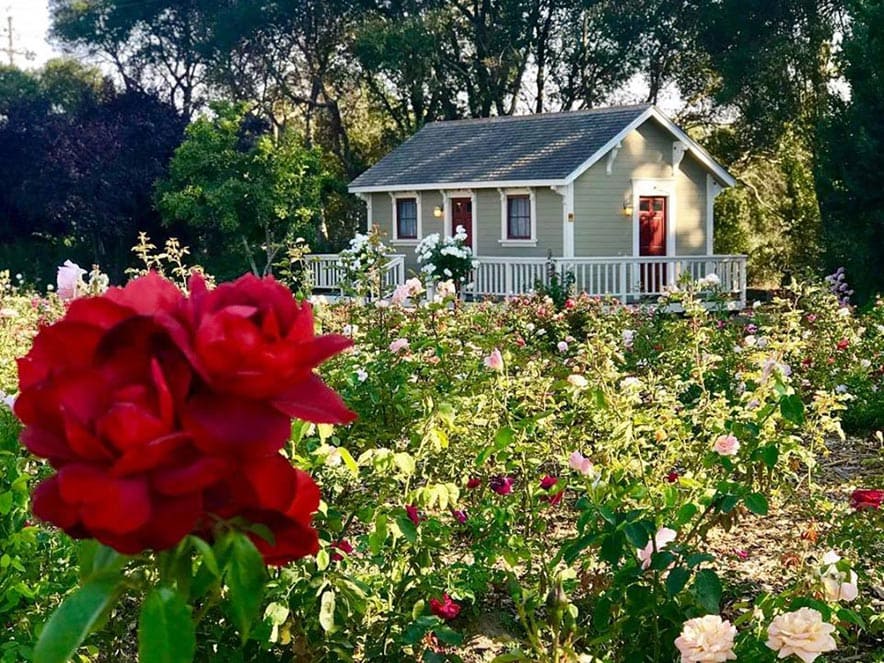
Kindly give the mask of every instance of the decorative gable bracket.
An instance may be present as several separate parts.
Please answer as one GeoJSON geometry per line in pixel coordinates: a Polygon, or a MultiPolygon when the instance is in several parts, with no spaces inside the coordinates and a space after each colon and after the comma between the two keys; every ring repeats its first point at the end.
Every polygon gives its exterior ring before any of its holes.
{"type": "Polygon", "coordinates": [[[611,150],[608,156],[606,168],[606,174],[610,176],[612,173],[612,169],[620,150],[622,149],[622,142],[618,142],[611,150]]]}
{"type": "Polygon", "coordinates": [[[689,148],[687,144],[680,141],[674,141],[672,147],[672,162],[673,172],[677,171],[683,159],[685,154],[689,148]]]}

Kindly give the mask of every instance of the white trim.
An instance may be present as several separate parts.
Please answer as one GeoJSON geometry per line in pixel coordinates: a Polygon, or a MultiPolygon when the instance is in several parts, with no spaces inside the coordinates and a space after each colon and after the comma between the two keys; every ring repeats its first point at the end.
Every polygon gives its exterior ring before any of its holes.
{"type": "Polygon", "coordinates": [[[372,205],[372,194],[366,194],[360,193],[355,195],[364,202],[365,202],[366,206],[366,231],[370,231],[372,227],[373,206],[372,205]]]}
{"type": "Polygon", "coordinates": [[[536,197],[534,188],[498,188],[501,202],[501,234],[497,244],[506,247],[536,247],[538,242],[537,225],[536,197]],[[529,196],[530,231],[531,233],[530,239],[508,239],[508,207],[507,200],[508,196],[525,196],[529,196]]]}
{"type": "Polygon", "coordinates": [[[514,188],[544,187],[567,184],[567,180],[559,179],[547,179],[545,180],[527,180],[468,182],[447,183],[443,182],[400,185],[359,186],[348,186],[348,191],[355,194],[361,193],[408,192],[446,189],[451,190],[514,188]]]}
{"type": "Polygon", "coordinates": [[[575,240],[574,229],[575,224],[574,211],[574,182],[564,187],[550,187],[553,191],[562,197],[563,213],[563,257],[568,258],[575,256],[575,249],[574,244],[575,240]]]}
{"type": "Polygon", "coordinates": [[[708,173],[706,179],[706,255],[713,255],[714,245],[714,206],[715,198],[723,191],[723,187],[708,173]]]}
{"type": "Polygon", "coordinates": [[[632,256],[640,257],[639,214],[639,201],[641,197],[652,196],[667,197],[666,222],[667,226],[666,249],[666,257],[675,256],[677,212],[676,183],[674,178],[663,178],[659,179],[632,179],[632,191],[633,213],[632,217],[633,235],[633,245],[632,256]]]}
{"type": "Polygon", "coordinates": [[[678,140],[686,144],[687,150],[716,175],[719,181],[728,186],[736,185],[736,180],[719,164],[713,159],[710,154],[691,138],[655,106],[651,106],[623,129],[607,143],[566,177],[565,183],[571,183],[613,149],[630,133],[651,118],[656,120],[678,140]]]}
{"type": "Polygon", "coordinates": [[[452,214],[453,208],[450,200],[457,198],[471,198],[471,249],[475,257],[477,250],[477,196],[475,190],[459,190],[453,191],[443,190],[445,206],[444,231],[447,236],[454,236],[454,231],[452,214]]]}
{"type": "Polygon", "coordinates": [[[420,192],[414,191],[403,191],[398,193],[388,192],[391,199],[392,215],[392,224],[393,230],[391,244],[401,246],[417,246],[423,236],[422,229],[422,197],[420,192]],[[415,239],[399,239],[398,234],[397,199],[414,198],[416,202],[417,226],[416,232],[417,236],[415,239]]]}
{"type": "Polygon", "coordinates": [[[610,176],[615,162],[620,150],[622,149],[622,142],[618,142],[611,150],[609,153],[607,162],[606,167],[606,174],[610,176]]]}

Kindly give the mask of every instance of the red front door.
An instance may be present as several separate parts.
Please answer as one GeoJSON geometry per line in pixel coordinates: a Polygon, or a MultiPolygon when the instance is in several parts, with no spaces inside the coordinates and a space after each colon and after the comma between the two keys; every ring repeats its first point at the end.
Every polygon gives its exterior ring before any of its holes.
{"type": "MultiPolygon", "coordinates": [[[[666,256],[667,218],[667,198],[660,196],[644,196],[639,198],[639,256],[666,256]]],[[[643,293],[659,293],[666,284],[666,266],[664,262],[654,263],[642,263],[641,268],[641,284],[643,293]]]]}
{"type": "Polygon", "coordinates": [[[452,224],[452,235],[455,234],[457,226],[462,226],[465,230],[467,237],[465,241],[466,246],[472,248],[472,234],[473,230],[472,213],[472,202],[471,198],[451,198],[452,212],[451,216],[452,224]]]}

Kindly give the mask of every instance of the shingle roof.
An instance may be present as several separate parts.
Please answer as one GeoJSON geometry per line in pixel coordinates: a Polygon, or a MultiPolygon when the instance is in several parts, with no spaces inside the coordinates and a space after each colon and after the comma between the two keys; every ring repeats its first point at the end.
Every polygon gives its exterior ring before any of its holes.
{"type": "Polygon", "coordinates": [[[635,105],[581,111],[437,122],[428,124],[351,183],[350,188],[510,181],[563,180],[651,106],[635,105]]]}

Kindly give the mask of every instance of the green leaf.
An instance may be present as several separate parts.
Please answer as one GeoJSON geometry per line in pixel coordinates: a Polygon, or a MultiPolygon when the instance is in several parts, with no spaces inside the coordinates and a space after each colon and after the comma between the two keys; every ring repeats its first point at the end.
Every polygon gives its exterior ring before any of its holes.
{"type": "Polygon", "coordinates": [[[334,590],[327,590],[322,595],[320,603],[319,622],[325,632],[329,632],[333,630],[335,625],[334,617],[336,598],[334,590]]]}
{"type": "Polygon", "coordinates": [[[12,492],[8,491],[0,494],[0,515],[7,515],[11,510],[13,502],[13,496],[12,492]]]}
{"type": "Polygon", "coordinates": [[[353,457],[347,449],[343,447],[338,447],[338,452],[341,458],[354,477],[359,475],[359,468],[357,463],[353,457]]]}
{"type": "Polygon", "coordinates": [[[779,448],[775,445],[768,445],[760,448],[758,451],[760,456],[764,463],[769,469],[773,469],[777,462],[779,455],[779,448]]]}
{"type": "Polygon", "coordinates": [[[718,613],[722,592],[722,586],[718,577],[714,571],[710,569],[703,569],[697,572],[694,582],[693,587],[696,598],[702,607],[710,614],[718,613]]]}
{"type": "Polygon", "coordinates": [[[736,507],[740,500],[739,495],[730,494],[726,494],[720,497],[719,510],[723,513],[729,513],[736,507]]]}
{"type": "Polygon", "coordinates": [[[454,630],[447,626],[442,626],[433,630],[438,639],[445,644],[451,646],[458,646],[462,643],[464,638],[462,634],[454,630]]]}
{"type": "Polygon", "coordinates": [[[679,510],[676,517],[674,525],[677,530],[689,522],[699,511],[698,506],[690,502],[683,505],[679,510]]]}
{"type": "Polygon", "coordinates": [[[492,445],[483,450],[477,457],[476,462],[477,466],[484,464],[490,456],[503,450],[513,443],[515,438],[515,434],[513,430],[507,426],[498,430],[496,434],[492,445]]]}
{"type": "Polygon", "coordinates": [[[221,573],[214,552],[209,544],[198,536],[191,536],[190,541],[194,547],[201,555],[203,563],[209,572],[210,572],[216,577],[220,577],[221,573]]]}
{"type": "Polygon", "coordinates": [[[243,643],[247,640],[252,625],[258,614],[264,595],[266,571],[262,557],[250,539],[244,534],[237,532],[232,535],[231,555],[227,567],[227,581],[230,590],[229,594],[233,615],[233,621],[240,632],[243,643]]]}
{"type": "Polygon", "coordinates": [[[685,586],[690,576],[690,571],[683,567],[679,566],[670,570],[665,582],[668,598],[674,598],[685,586]]]}
{"type": "Polygon", "coordinates": [[[387,524],[387,516],[382,513],[378,513],[375,518],[374,527],[368,539],[369,550],[374,554],[378,554],[382,549],[388,535],[387,524]]]}
{"type": "Polygon", "coordinates": [[[396,523],[405,538],[411,543],[415,543],[417,539],[417,528],[410,518],[405,514],[401,514],[396,518],[396,523]]]}
{"type": "Polygon", "coordinates": [[[635,547],[640,549],[645,547],[649,540],[649,533],[644,523],[645,522],[638,522],[628,523],[624,528],[624,532],[629,543],[635,547]]]}
{"type": "Polygon", "coordinates": [[[64,663],[70,659],[100,619],[110,608],[118,597],[121,578],[119,574],[114,574],[97,577],[85,584],[65,599],[46,624],[33,651],[33,663],[64,663]]]}
{"type": "Polygon", "coordinates": [[[139,663],[190,663],[194,657],[196,645],[195,629],[191,617],[191,611],[181,595],[169,588],[164,587],[151,591],[144,600],[139,620],[138,642],[139,652],[139,663]]]}
{"type": "Polygon", "coordinates": [[[768,502],[765,496],[760,493],[751,493],[744,498],[744,502],[748,510],[755,514],[763,516],[768,514],[769,508],[768,502]]]}
{"type": "Polygon", "coordinates": [[[787,420],[797,425],[803,424],[805,420],[805,411],[804,404],[796,394],[785,396],[780,400],[780,410],[783,417],[787,420]]]}

